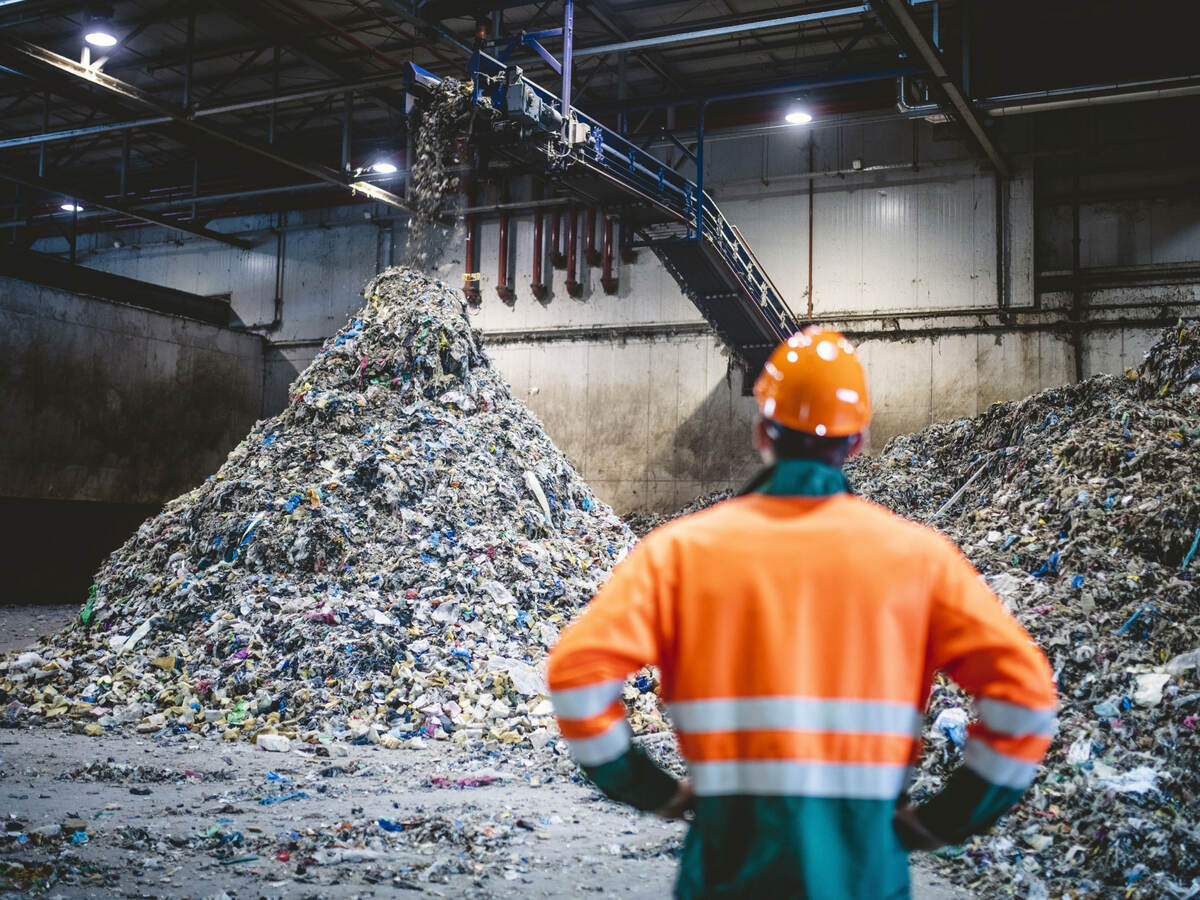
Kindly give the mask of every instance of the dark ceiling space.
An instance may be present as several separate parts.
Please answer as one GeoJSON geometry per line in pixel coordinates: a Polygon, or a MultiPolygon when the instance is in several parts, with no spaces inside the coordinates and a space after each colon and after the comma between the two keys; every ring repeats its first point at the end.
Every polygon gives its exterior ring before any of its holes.
{"type": "MultiPolygon", "coordinates": [[[[511,37],[562,26],[564,3],[472,3],[449,0],[122,0],[106,4],[43,0],[0,0],[0,241],[29,243],[39,236],[160,221],[205,234],[209,222],[229,215],[348,201],[355,171],[387,157],[403,168],[406,142],[403,71],[410,60],[440,75],[464,76],[473,45],[498,55],[511,37]],[[89,23],[104,20],[118,40],[110,50],[91,50],[91,69],[80,63],[89,23]],[[79,220],[60,208],[71,201],[82,207],[79,220]]],[[[779,120],[786,105],[801,96],[820,116],[898,115],[896,72],[909,70],[909,102],[946,102],[923,60],[880,3],[781,3],[764,0],[592,0],[575,4],[573,105],[630,134],[652,134],[668,124],[690,128],[699,98],[709,99],[709,129],[779,120]]],[[[1200,12],[1196,4],[1155,0],[1134,4],[1112,0],[1012,0],[1006,3],[923,0],[907,8],[921,30],[938,44],[950,79],[966,83],[965,95],[981,102],[995,95],[1189,75],[1200,12]]],[[[531,48],[517,44],[508,60],[557,94],[560,78],[531,48]]],[[[544,37],[546,51],[561,56],[562,37],[544,37]]],[[[377,185],[403,194],[402,173],[377,185]]]]}

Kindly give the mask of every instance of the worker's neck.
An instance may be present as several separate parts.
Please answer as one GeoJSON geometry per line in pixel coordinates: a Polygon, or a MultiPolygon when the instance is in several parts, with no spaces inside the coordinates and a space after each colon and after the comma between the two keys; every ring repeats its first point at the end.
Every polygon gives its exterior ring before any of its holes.
{"type": "Polygon", "coordinates": [[[804,459],[784,459],[776,462],[763,482],[755,489],[758,493],[775,496],[791,496],[820,497],[849,492],[847,482],[841,469],[816,460],[804,459]]]}

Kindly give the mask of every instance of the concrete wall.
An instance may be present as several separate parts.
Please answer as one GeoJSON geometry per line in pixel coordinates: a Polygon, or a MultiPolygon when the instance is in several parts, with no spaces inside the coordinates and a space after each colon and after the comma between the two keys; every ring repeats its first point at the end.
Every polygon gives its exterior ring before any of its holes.
{"type": "Polygon", "coordinates": [[[621,341],[585,340],[538,344],[529,343],[501,344],[490,349],[494,360],[518,396],[542,419],[557,444],[571,458],[594,490],[622,510],[641,508],[675,510],[700,494],[745,481],[754,470],[755,458],[748,444],[755,403],[742,393],[742,371],[730,365],[721,345],[713,336],[700,334],[621,341]]]}
{"type": "MultiPolygon", "coordinates": [[[[876,398],[872,446],[937,420],[975,414],[993,403],[1073,380],[1078,372],[1118,371],[1137,362],[1166,313],[1200,308],[1193,287],[1176,279],[1155,289],[1088,287],[1088,316],[1097,324],[1071,329],[1076,298],[1039,285],[1047,266],[1062,264],[1062,216],[1036,199],[1049,181],[1035,154],[1014,156],[1017,175],[998,192],[995,179],[950,129],[894,120],[816,129],[766,129],[752,136],[714,136],[706,146],[706,184],[730,220],[741,229],[795,311],[807,314],[811,274],[813,316],[849,331],[862,346],[876,398]]],[[[597,489],[620,509],[669,508],[701,491],[737,482],[754,464],[744,440],[753,405],[700,316],[652,254],[642,249],[635,264],[619,267],[620,291],[606,296],[580,253],[581,298],[567,297],[564,272],[547,270],[551,295],[540,303],[531,295],[531,215],[512,217],[515,301],[504,303],[496,296],[497,222],[483,221],[479,237],[483,301],[472,313],[503,373],[597,489]]],[[[281,237],[266,217],[217,223],[223,230],[251,231],[259,247],[243,252],[154,230],[122,232],[122,248],[113,248],[113,235],[89,235],[80,251],[84,264],[205,294],[229,294],[233,310],[247,324],[270,324],[279,298],[283,318],[268,333],[264,409],[271,413],[284,404],[288,385],[326,337],[359,305],[362,283],[405,250],[406,226],[380,207],[357,206],[290,214],[281,237]]],[[[1199,209],[1176,203],[1114,218],[1099,207],[1083,214],[1088,267],[1200,260],[1199,209]]],[[[448,236],[440,273],[456,285],[463,267],[461,234],[448,236]]]]}
{"type": "Polygon", "coordinates": [[[216,469],[261,413],[263,378],[263,342],[259,337],[10,278],[0,278],[0,516],[8,525],[0,550],[0,603],[82,603],[100,562],[166,501],[196,485],[216,469]]]}
{"type": "Polygon", "coordinates": [[[210,325],[6,278],[0,280],[0,458],[0,497],[158,504],[186,490],[215,470],[261,412],[263,356],[261,339],[210,325]]]}

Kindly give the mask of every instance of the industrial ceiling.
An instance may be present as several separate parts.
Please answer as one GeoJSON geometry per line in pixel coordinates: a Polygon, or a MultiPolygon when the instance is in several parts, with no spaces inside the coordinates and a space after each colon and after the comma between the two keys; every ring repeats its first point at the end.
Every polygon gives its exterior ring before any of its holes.
{"type": "Polygon", "coordinates": [[[1029,92],[1073,91],[1168,81],[1180,89],[1194,87],[1190,38],[1198,22],[1195,4],[1015,0],[1004,5],[954,0],[780,3],[767,0],[593,0],[576,3],[475,3],[446,0],[124,0],[102,4],[50,0],[0,0],[0,240],[29,244],[41,236],[155,223],[237,244],[209,226],[215,220],[245,213],[346,202],[363,179],[375,185],[374,197],[401,207],[407,139],[404,76],[409,61],[440,75],[466,77],[472,50],[505,57],[536,80],[555,86],[568,6],[574,34],[572,103],[627,134],[652,136],[667,127],[686,129],[704,102],[710,129],[779,121],[788,104],[803,101],[822,119],[897,116],[897,77],[906,73],[906,103],[935,105],[985,161],[1003,173],[1007,164],[983,109],[990,98],[1029,92]],[[117,40],[108,48],[88,46],[83,35],[104,28],[117,40]],[[394,162],[400,171],[381,176],[370,169],[378,161],[394,162]]]}

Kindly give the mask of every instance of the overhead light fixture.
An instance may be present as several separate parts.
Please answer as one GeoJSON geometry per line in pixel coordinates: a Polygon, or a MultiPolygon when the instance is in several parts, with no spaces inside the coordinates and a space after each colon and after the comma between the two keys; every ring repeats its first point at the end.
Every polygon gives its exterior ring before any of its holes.
{"type": "Polygon", "coordinates": [[[100,48],[107,48],[115,46],[119,41],[113,32],[110,24],[113,14],[113,8],[111,3],[99,2],[92,2],[87,5],[84,39],[89,45],[100,48]]]}
{"type": "Polygon", "coordinates": [[[74,213],[83,211],[83,207],[77,204],[70,202],[64,202],[59,206],[62,211],[74,213]]]}
{"type": "Polygon", "coordinates": [[[116,45],[118,41],[116,37],[104,28],[97,28],[85,34],[85,41],[90,45],[101,48],[108,48],[116,45]]]}
{"type": "Polygon", "coordinates": [[[811,112],[805,107],[796,106],[789,109],[784,118],[788,124],[797,125],[810,123],[813,119],[811,112]]]}
{"type": "Polygon", "coordinates": [[[393,174],[399,170],[393,162],[382,160],[372,164],[371,169],[375,174],[393,174]]]}

